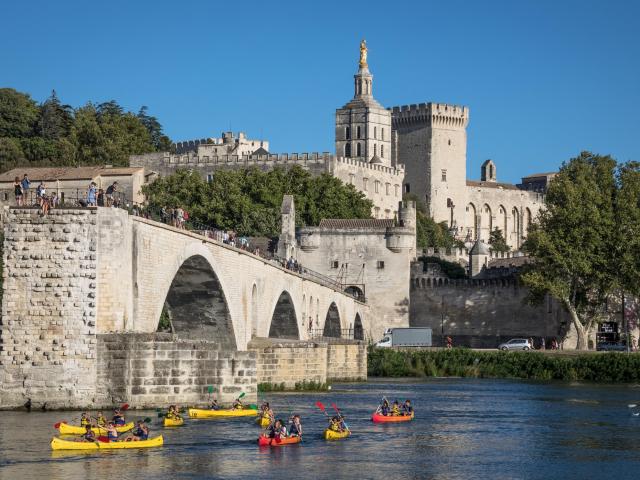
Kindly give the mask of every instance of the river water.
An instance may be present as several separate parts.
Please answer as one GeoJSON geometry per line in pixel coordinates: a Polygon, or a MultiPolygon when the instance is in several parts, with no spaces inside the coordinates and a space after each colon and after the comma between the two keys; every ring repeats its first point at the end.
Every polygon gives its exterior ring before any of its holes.
{"type": "MultiPolygon", "coordinates": [[[[62,419],[71,420],[76,414],[72,412],[0,412],[0,479],[77,479],[136,480],[170,478],[198,479],[213,478],[252,479],[256,478],[331,479],[341,478],[402,479],[428,478],[439,479],[547,479],[640,478],[640,417],[633,417],[627,404],[640,403],[640,385],[622,386],[523,382],[499,380],[430,379],[420,382],[395,380],[335,385],[331,392],[320,394],[269,394],[266,398],[284,418],[294,411],[302,415],[305,432],[303,444],[277,448],[259,448],[256,444],[259,429],[253,419],[189,420],[182,428],[164,429],[158,424],[152,424],[152,436],[161,432],[165,438],[165,446],[157,449],[90,452],[51,452],[49,442],[55,431],[51,425],[62,419]],[[406,424],[386,425],[373,424],[369,417],[383,394],[392,399],[411,398],[416,408],[416,419],[406,424]],[[314,404],[318,399],[328,407],[333,400],[344,411],[353,435],[345,441],[327,442],[319,437],[327,422],[314,404]]],[[[129,418],[155,416],[155,412],[130,412],[129,418]]]]}

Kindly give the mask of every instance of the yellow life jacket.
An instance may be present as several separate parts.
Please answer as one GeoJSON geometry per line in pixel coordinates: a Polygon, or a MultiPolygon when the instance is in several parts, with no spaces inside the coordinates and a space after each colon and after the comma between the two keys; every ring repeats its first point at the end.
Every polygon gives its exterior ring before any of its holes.
{"type": "Polygon", "coordinates": [[[100,426],[105,426],[106,424],[106,419],[102,416],[101,416],[97,418],[97,425],[100,426]]]}
{"type": "Polygon", "coordinates": [[[80,422],[81,426],[91,425],[90,424],[90,422],[88,418],[82,417],[80,422]]]}
{"type": "Polygon", "coordinates": [[[339,431],[339,425],[336,423],[335,422],[331,422],[330,426],[330,430],[335,431],[339,431]]]}
{"type": "Polygon", "coordinates": [[[394,405],[392,409],[392,415],[394,416],[398,416],[400,415],[400,411],[399,407],[394,405]]]}

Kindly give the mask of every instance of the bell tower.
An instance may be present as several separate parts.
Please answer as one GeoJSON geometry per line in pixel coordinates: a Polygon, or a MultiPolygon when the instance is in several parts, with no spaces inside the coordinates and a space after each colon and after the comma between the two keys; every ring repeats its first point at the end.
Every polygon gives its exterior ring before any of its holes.
{"type": "Polygon", "coordinates": [[[391,166],[391,113],[375,100],[372,93],[373,77],[368,68],[368,49],[365,39],[360,42],[360,57],[357,72],[354,76],[354,94],[353,99],[341,108],[336,110],[336,129],[335,133],[336,155],[340,157],[346,157],[369,163],[376,163],[391,166]]]}

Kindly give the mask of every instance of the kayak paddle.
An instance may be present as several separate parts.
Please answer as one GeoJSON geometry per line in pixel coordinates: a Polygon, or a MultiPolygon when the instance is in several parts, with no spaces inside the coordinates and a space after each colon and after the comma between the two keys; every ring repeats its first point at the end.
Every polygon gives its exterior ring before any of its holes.
{"type": "Polygon", "coordinates": [[[346,429],[350,431],[350,429],[345,421],[343,416],[339,410],[336,404],[332,402],[331,404],[333,408],[340,417],[341,419],[342,417],[342,421],[346,429]]]}
{"type": "Polygon", "coordinates": [[[324,406],[320,401],[318,401],[314,404],[328,417],[328,415],[324,406]]]}

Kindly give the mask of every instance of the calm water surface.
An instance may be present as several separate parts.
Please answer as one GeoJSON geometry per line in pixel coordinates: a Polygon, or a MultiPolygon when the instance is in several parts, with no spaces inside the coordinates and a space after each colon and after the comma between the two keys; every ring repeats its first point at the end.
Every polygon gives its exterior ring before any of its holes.
{"type": "MultiPolygon", "coordinates": [[[[152,434],[163,433],[166,446],[157,449],[90,452],[51,452],[49,444],[55,421],[70,420],[77,414],[69,412],[0,413],[0,479],[44,478],[69,480],[95,478],[114,480],[173,478],[196,479],[212,478],[333,479],[337,478],[436,479],[508,478],[519,479],[586,479],[599,478],[640,479],[640,417],[632,417],[627,403],[640,403],[640,386],[599,386],[576,384],[547,384],[492,380],[430,379],[423,382],[379,381],[366,384],[338,385],[328,394],[274,394],[266,397],[284,418],[294,411],[302,415],[306,435],[301,445],[260,450],[255,443],[260,430],[252,419],[216,420],[188,420],[183,428],[165,429],[158,423],[152,424],[152,434]],[[377,425],[370,422],[370,415],[383,394],[390,398],[412,398],[417,411],[415,422],[395,425],[377,425]],[[342,408],[354,435],[345,441],[325,442],[320,435],[326,423],[324,417],[313,404],[320,399],[327,407],[333,400],[342,408]]],[[[131,412],[130,417],[155,416],[155,412],[131,412]]]]}

